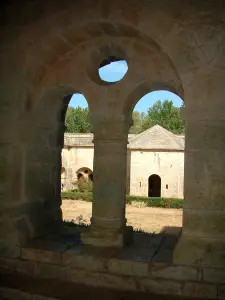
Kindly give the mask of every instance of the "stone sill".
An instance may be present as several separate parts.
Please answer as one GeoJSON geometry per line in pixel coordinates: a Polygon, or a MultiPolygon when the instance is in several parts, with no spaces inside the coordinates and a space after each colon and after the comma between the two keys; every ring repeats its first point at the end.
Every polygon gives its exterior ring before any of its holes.
{"type": "Polygon", "coordinates": [[[104,249],[81,245],[80,240],[80,233],[72,227],[59,234],[50,235],[31,241],[21,248],[20,257],[15,259],[1,258],[1,268],[6,271],[15,271],[22,274],[26,274],[38,278],[52,279],[92,286],[106,287],[119,290],[138,291],[160,294],[167,294],[192,297],[200,297],[210,299],[216,299],[225,295],[225,270],[202,269],[186,266],[176,266],[172,264],[172,256],[173,250],[176,244],[177,238],[173,236],[157,235],[148,235],[141,233],[134,233],[134,245],[123,249],[104,249]]]}

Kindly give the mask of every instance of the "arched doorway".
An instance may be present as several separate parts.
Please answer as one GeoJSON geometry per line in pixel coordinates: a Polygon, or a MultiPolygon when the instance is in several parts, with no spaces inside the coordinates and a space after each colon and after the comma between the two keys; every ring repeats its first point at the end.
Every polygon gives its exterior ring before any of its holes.
{"type": "Polygon", "coordinates": [[[148,184],[149,182],[148,187],[148,197],[160,197],[161,195],[161,180],[160,176],[156,175],[157,174],[154,174],[150,176],[149,175],[148,184]]]}
{"type": "Polygon", "coordinates": [[[83,167],[81,168],[76,171],[77,175],[77,180],[83,179],[86,180],[91,180],[92,182],[93,178],[93,171],[90,169],[86,167],[83,167]]]}

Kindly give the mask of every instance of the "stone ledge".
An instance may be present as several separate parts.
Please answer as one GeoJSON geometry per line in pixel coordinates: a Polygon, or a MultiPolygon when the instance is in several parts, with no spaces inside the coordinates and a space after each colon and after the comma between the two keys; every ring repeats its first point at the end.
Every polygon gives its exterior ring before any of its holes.
{"type": "Polygon", "coordinates": [[[215,268],[217,269],[207,268],[203,268],[203,280],[207,282],[217,283],[221,283],[225,284],[225,270],[223,269],[215,268]]]}
{"type": "Polygon", "coordinates": [[[39,249],[23,248],[21,250],[21,258],[26,260],[45,263],[50,263],[61,264],[62,260],[62,256],[61,252],[52,251],[48,251],[39,249]]]}
{"type": "Polygon", "coordinates": [[[151,272],[152,277],[154,278],[171,279],[183,281],[187,281],[191,280],[196,281],[198,280],[198,272],[196,268],[185,266],[168,266],[170,267],[158,268],[153,268],[151,272]]]}
{"type": "Polygon", "coordinates": [[[144,292],[156,294],[171,295],[183,296],[182,295],[182,283],[180,282],[175,281],[171,280],[158,280],[154,279],[144,278],[145,279],[140,279],[138,283],[139,289],[144,292]]]}
{"type": "MultiPolygon", "coordinates": [[[[225,291],[225,285],[223,284],[218,285],[207,282],[196,282],[188,280],[184,281],[176,279],[163,278],[154,278],[144,277],[140,274],[145,274],[146,268],[136,271],[136,266],[131,264],[131,271],[121,272],[120,274],[116,274],[117,266],[113,273],[107,273],[107,270],[102,272],[91,270],[87,270],[76,268],[72,268],[68,266],[57,265],[46,263],[37,263],[29,264],[32,262],[26,261],[21,261],[16,264],[14,263],[10,263],[14,270],[2,269],[2,271],[15,271],[19,276],[23,274],[33,276],[40,279],[59,280],[62,282],[82,284],[90,286],[107,288],[119,290],[142,292],[165,295],[175,295],[193,298],[213,299],[217,299],[217,288],[218,290],[218,295],[219,299],[224,299],[225,291]],[[124,275],[129,272],[134,274],[132,275],[124,275]],[[20,262],[25,265],[22,267],[20,266],[20,262]],[[15,266],[19,267],[15,270],[15,266]]],[[[125,261],[126,267],[131,261],[125,261]]],[[[118,259],[116,265],[122,263],[118,259]]]]}
{"type": "Polygon", "coordinates": [[[218,285],[218,299],[223,299],[224,300],[225,298],[225,284],[221,284],[223,285],[218,285]]]}
{"type": "Polygon", "coordinates": [[[42,296],[43,295],[32,294],[18,290],[9,288],[0,287],[0,293],[3,298],[3,299],[18,300],[59,300],[55,298],[42,296]]]}
{"type": "Polygon", "coordinates": [[[221,239],[205,238],[199,238],[187,236],[183,234],[180,238],[176,247],[173,254],[173,262],[177,265],[181,265],[194,266],[199,267],[225,269],[225,258],[224,254],[225,244],[225,240],[221,239]]]}
{"type": "Polygon", "coordinates": [[[36,262],[24,260],[18,259],[12,259],[0,258],[1,264],[1,269],[8,271],[15,271],[23,274],[32,275],[32,276],[36,274],[36,262]]]}
{"type": "Polygon", "coordinates": [[[186,282],[184,285],[182,294],[187,297],[201,298],[206,299],[217,299],[217,286],[216,284],[202,283],[190,282],[186,282]]]}
{"type": "Polygon", "coordinates": [[[82,253],[76,248],[71,248],[71,249],[67,251],[62,254],[62,264],[68,266],[73,267],[71,268],[76,267],[80,269],[83,269],[93,271],[106,271],[107,269],[107,261],[103,254],[101,257],[98,252],[97,255],[91,255],[90,250],[89,253],[82,253]]]}
{"type": "Polygon", "coordinates": [[[136,291],[138,290],[135,278],[134,278],[130,276],[120,276],[113,274],[91,272],[83,271],[85,270],[72,269],[71,272],[71,281],[76,283],[80,283],[92,286],[101,287],[106,287],[111,289],[122,290],[132,291],[136,291]]]}
{"type": "Polygon", "coordinates": [[[118,274],[131,276],[148,277],[149,273],[149,264],[147,263],[129,260],[114,259],[110,259],[108,263],[108,268],[109,272],[118,274]]]}
{"type": "Polygon", "coordinates": [[[38,263],[36,267],[36,276],[38,276],[42,278],[52,278],[61,280],[66,281],[70,281],[70,269],[64,266],[48,264],[44,263],[38,263]]]}

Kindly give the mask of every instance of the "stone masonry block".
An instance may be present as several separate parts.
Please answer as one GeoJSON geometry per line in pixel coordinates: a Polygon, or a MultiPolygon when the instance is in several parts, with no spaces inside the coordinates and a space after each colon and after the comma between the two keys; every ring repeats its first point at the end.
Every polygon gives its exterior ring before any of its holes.
{"type": "Polygon", "coordinates": [[[72,270],[71,268],[71,281],[78,283],[80,283],[93,286],[105,287],[114,289],[119,290],[127,290],[136,291],[137,289],[135,279],[130,276],[120,276],[106,273],[90,272],[73,268],[72,270]]]}
{"type": "Polygon", "coordinates": [[[21,255],[22,259],[38,262],[48,263],[61,264],[61,252],[48,251],[39,249],[26,248],[22,248],[21,251],[21,255]]]}
{"type": "Polygon", "coordinates": [[[10,258],[0,257],[0,268],[6,270],[11,271],[15,271],[19,268],[18,267],[20,260],[18,259],[10,258]]]}
{"type": "Polygon", "coordinates": [[[152,276],[155,278],[162,278],[167,279],[182,280],[184,281],[189,280],[197,280],[197,269],[191,267],[183,266],[170,266],[172,267],[161,268],[153,270],[152,271],[152,276]]]}
{"type": "Polygon", "coordinates": [[[0,294],[2,295],[3,299],[20,300],[57,300],[56,298],[41,296],[43,295],[39,295],[27,293],[22,291],[8,288],[1,287],[0,290],[0,294]]]}
{"type": "Polygon", "coordinates": [[[37,275],[36,274],[36,262],[27,261],[23,260],[20,260],[18,266],[17,271],[21,273],[33,276],[37,275]]]}
{"type": "Polygon", "coordinates": [[[72,251],[68,250],[62,254],[62,262],[65,266],[66,265],[73,267],[93,271],[102,271],[106,270],[106,264],[104,258],[89,255],[81,254],[77,254],[72,251]]]}
{"type": "Polygon", "coordinates": [[[148,293],[157,294],[163,294],[178,295],[182,295],[182,283],[177,281],[165,280],[153,280],[149,278],[143,278],[145,279],[141,279],[138,281],[138,285],[141,291],[148,293]]]}
{"type": "Polygon", "coordinates": [[[70,272],[68,267],[56,265],[51,264],[39,263],[38,262],[36,272],[37,276],[44,278],[51,278],[58,279],[66,281],[69,280],[70,276],[70,272]]]}
{"type": "Polygon", "coordinates": [[[9,236],[9,240],[5,238],[4,239],[0,239],[0,256],[6,257],[9,258],[18,258],[20,255],[20,248],[17,243],[17,239],[16,236],[14,241],[14,235],[13,237],[9,236]]]}
{"type": "Polygon", "coordinates": [[[186,282],[183,288],[183,295],[187,297],[192,297],[206,299],[216,299],[217,297],[217,287],[215,284],[201,283],[190,282],[186,282]]]}
{"type": "Polygon", "coordinates": [[[19,259],[21,258],[16,259],[12,259],[0,257],[0,268],[7,271],[14,272],[19,272],[25,274],[27,274],[33,276],[36,274],[36,263],[34,262],[23,260],[19,259]]]}
{"type": "Polygon", "coordinates": [[[224,283],[225,285],[225,271],[224,269],[216,268],[215,269],[211,268],[204,268],[203,271],[203,280],[208,282],[217,283],[224,283]]]}
{"type": "Polygon", "coordinates": [[[225,298],[225,284],[220,284],[222,285],[218,285],[218,299],[223,299],[224,300],[225,298]]]}
{"type": "Polygon", "coordinates": [[[108,261],[108,268],[109,272],[124,275],[129,275],[134,276],[147,277],[149,273],[148,263],[139,262],[130,260],[126,260],[112,259],[108,261]]]}

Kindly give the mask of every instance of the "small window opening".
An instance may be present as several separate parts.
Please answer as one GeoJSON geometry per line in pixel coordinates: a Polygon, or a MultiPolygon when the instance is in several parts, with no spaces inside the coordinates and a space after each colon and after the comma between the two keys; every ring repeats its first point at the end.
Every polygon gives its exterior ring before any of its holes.
{"type": "Polygon", "coordinates": [[[109,82],[114,83],[112,82],[117,82],[123,79],[123,78],[126,74],[128,70],[128,65],[126,61],[121,58],[117,57],[111,56],[104,60],[103,60],[99,67],[99,75],[102,81],[109,82]]]}

